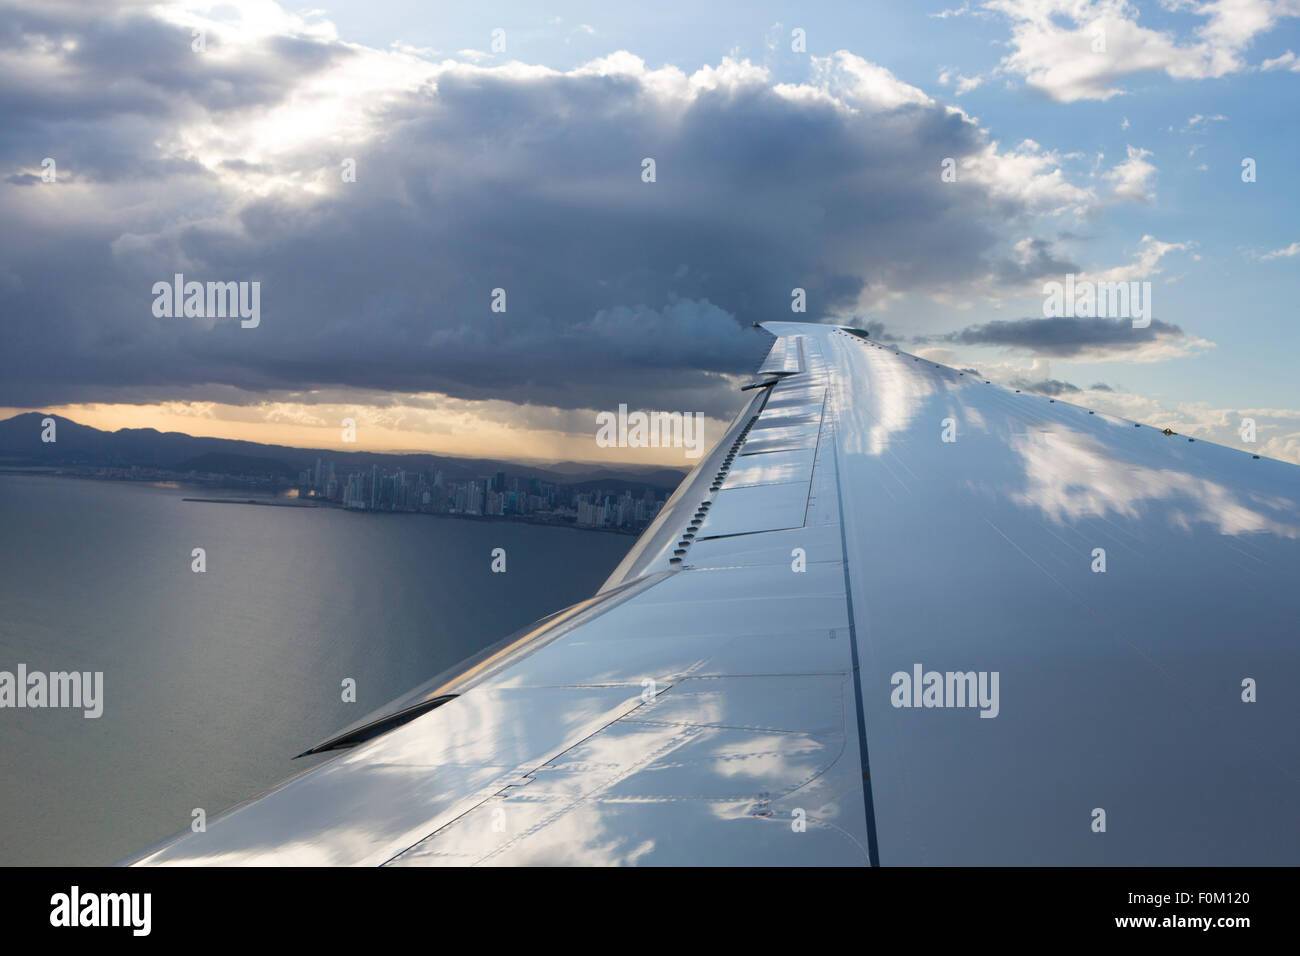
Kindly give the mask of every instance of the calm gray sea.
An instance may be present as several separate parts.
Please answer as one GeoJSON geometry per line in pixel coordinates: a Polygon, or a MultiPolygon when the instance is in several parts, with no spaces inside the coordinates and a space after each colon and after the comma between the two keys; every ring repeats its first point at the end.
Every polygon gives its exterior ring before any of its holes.
{"type": "Polygon", "coordinates": [[[61,478],[0,475],[0,670],[104,671],[103,717],[87,720],[79,710],[0,709],[0,864],[109,864],[189,826],[193,808],[204,807],[209,817],[304,768],[291,756],[508,633],[592,594],[635,540],[628,536],[499,522],[181,501],[184,496],[221,495],[188,489],[61,478]],[[491,550],[506,548],[507,573],[491,573],[491,550]],[[342,703],[340,682],[356,679],[358,703],[342,703]],[[206,573],[191,571],[193,548],[206,549],[206,573]]]}

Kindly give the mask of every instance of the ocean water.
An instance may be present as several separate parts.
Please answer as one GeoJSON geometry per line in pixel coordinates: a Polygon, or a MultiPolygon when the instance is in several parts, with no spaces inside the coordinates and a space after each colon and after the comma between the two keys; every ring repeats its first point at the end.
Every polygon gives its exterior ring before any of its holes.
{"type": "Polygon", "coordinates": [[[629,536],[511,523],[181,501],[199,490],[62,478],[0,475],[0,671],[103,671],[103,716],[93,720],[72,709],[0,709],[0,864],[110,864],[189,826],[193,808],[203,808],[209,817],[324,758],[290,758],[349,723],[529,622],[593,594],[636,539],[629,536]],[[507,573],[491,572],[491,551],[506,549],[507,573]],[[342,702],[341,681],[356,680],[357,703],[342,702]],[[193,548],[206,551],[206,572],[191,571],[193,548]]]}

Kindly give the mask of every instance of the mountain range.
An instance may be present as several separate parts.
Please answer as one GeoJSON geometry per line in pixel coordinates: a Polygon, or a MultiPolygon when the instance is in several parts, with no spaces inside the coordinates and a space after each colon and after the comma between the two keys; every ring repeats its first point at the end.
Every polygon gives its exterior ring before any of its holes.
{"type": "Polygon", "coordinates": [[[574,462],[540,465],[491,459],[468,459],[417,453],[346,452],[329,449],[311,449],[136,428],[103,431],[60,416],[28,411],[0,422],[0,468],[54,467],[145,467],[173,471],[295,478],[301,471],[314,467],[317,458],[334,463],[337,471],[360,471],[375,465],[385,469],[403,468],[414,471],[440,469],[450,480],[466,480],[500,471],[559,484],[615,490],[651,488],[670,493],[682,479],[685,470],[654,466],[621,465],[614,468],[574,462]],[[54,418],[56,442],[42,442],[43,420],[54,418]]]}

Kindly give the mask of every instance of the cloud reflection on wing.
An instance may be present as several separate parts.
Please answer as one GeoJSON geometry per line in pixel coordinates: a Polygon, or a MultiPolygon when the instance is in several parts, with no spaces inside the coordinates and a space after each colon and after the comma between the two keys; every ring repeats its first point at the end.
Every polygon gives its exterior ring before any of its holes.
{"type": "Polygon", "coordinates": [[[1106,517],[1112,513],[1128,519],[1138,519],[1144,507],[1160,501],[1166,505],[1168,520],[1172,525],[1189,531],[1195,522],[1214,525],[1222,535],[1268,533],[1290,538],[1300,537],[1300,528],[1265,513],[1263,509],[1294,513],[1294,504],[1250,496],[1261,508],[1251,508],[1243,499],[1223,484],[1169,468],[1150,468],[1118,459],[1099,440],[1059,424],[1048,430],[1010,436],[1010,445],[1023,461],[1027,482],[1025,489],[1014,494],[1012,499],[1038,508],[1057,523],[1072,523],[1086,517],[1106,517]]]}

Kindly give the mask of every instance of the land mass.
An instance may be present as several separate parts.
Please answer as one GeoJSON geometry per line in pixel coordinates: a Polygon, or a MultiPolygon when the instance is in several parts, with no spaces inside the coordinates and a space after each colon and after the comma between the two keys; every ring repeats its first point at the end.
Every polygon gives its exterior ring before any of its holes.
{"type": "Polygon", "coordinates": [[[242,477],[284,477],[291,486],[295,477],[320,459],[332,461],[341,469],[359,471],[376,466],[388,470],[404,468],[411,471],[441,470],[449,480],[464,480],[501,471],[587,490],[597,487],[633,491],[646,488],[672,493],[686,470],[657,466],[603,466],[577,462],[562,462],[545,465],[494,459],[470,459],[419,453],[347,452],[266,444],[230,439],[198,437],[178,432],[160,432],[154,429],[120,429],[109,433],[60,416],[31,411],[0,421],[0,469],[19,470],[73,467],[162,470],[173,474],[208,473],[242,477]],[[43,419],[54,418],[56,441],[42,442],[43,419]]]}
{"type": "Polygon", "coordinates": [[[143,429],[99,430],[62,417],[32,411],[0,422],[0,472],[45,474],[105,480],[163,482],[258,493],[262,498],[186,498],[203,503],[284,504],[299,507],[339,507],[354,511],[411,512],[490,520],[501,519],[635,533],[647,526],[683,477],[683,469],[628,466],[614,468],[565,462],[543,467],[532,463],[457,458],[416,453],[343,452],[272,445],[143,429]]]}

